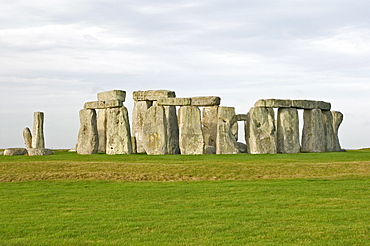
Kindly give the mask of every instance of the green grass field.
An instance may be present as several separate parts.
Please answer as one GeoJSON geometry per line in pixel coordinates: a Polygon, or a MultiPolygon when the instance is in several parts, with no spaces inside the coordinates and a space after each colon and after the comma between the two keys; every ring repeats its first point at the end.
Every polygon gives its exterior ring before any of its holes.
{"type": "Polygon", "coordinates": [[[335,153],[276,155],[246,155],[158,156],[136,155],[117,156],[99,155],[85,156],[59,151],[52,156],[32,157],[22,156],[14,157],[0,156],[0,245],[370,245],[370,150],[335,153]]]}

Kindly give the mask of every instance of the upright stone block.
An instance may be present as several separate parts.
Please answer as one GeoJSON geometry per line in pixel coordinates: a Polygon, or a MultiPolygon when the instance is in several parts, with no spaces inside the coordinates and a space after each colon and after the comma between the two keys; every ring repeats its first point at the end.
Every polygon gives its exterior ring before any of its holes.
{"type": "Polygon", "coordinates": [[[178,154],[180,153],[179,144],[179,132],[177,115],[175,106],[164,106],[166,122],[167,130],[167,153],[170,154],[178,154]]]}
{"type": "Polygon", "coordinates": [[[302,147],[301,152],[325,152],[325,135],[323,125],[323,115],[321,109],[312,109],[310,110],[304,110],[304,117],[303,115],[304,122],[302,134],[302,147]]]}
{"type": "Polygon", "coordinates": [[[331,111],[322,111],[323,115],[323,122],[324,134],[325,142],[324,140],[325,146],[325,151],[332,152],[332,151],[336,151],[335,148],[336,139],[335,136],[333,120],[333,116],[331,111]]]}
{"type": "Polygon", "coordinates": [[[113,108],[107,109],[107,118],[106,135],[107,139],[106,142],[106,153],[110,155],[121,154],[132,154],[132,148],[130,128],[128,112],[126,107],[122,106],[121,108],[113,108]]]}
{"type": "Polygon", "coordinates": [[[178,116],[179,120],[179,142],[181,154],[188,155],[194,155],[203,154],[205,145],[202,130],[201,117],[200,108],[193,106],[183,106],[179,108],[178,116]]]}
{"type": "Polygon", "coordinates": [[[107,118],[107,109],[101,109],[98,111],[97,120],[97,128],[99,141],[98,152],[106,152],[106,136],[107,118]]]}
{"type": "Polygon", "coordinates": [[[132,134],[136,139],[137,154],[138,153],[145,153],[144,142],[144,137],[143,133],[144,129],[144,121],[148,110],[152,103],[148,101],[134,101],[134,106],[132,114],[133,115],[132,120],[132,134]]]}
{"type": "Polygon", "coordinates": [[[30,130],[27,126],[23,131],[23,136],[26,148],[29,149],[27,148],[32,148],[32,135],[30,130]]]}
{"type": "Polygon", "coordinates": [[[98,138],[97,124],[96,115],[96,111],[92,109],[83,109],[79,111],[80,123],[80,128],[78,136],[77,152],[78,154],[87,155],[93,154],[97,153],[98,149],[98,144],[99,139],[98,138]]]}
{"type": "Polygon", "coordinates": [[[168,153],[168,149],[167,145],[168,141],[167,134],[167,122],[166,117],[165,110],[163,106],[153,106],[148,109],[144,120],[143,129],[143,134],[144,146],[145,150],[148,155],[164,155],[168,153]]]}
{"type": "Polygon", "coordinates": [[[45,148],[44,135],[44,113],[42,112],[34,112],[34,123],[33,128],[32,147],[35,148],[41,148],[39,149],[45,148]]]}
{"type": "Polygon", "coordinates": [[[343,116],[344,117],[342,113],[338,111],[332,111],[333,121],[333,127],[335,138],[334,151],[341,151],[342,149],[340,143],[338,134],[339,132],[339,128],[343,120],[343,116]]]}
{"type": "Polygon", "coordinates": [[[216,148],[217,131],[218,115],[218,111],[219,107],[217,106],[210,106],[208,107],[204,107],[202,111],[202,123],[203,127],[202,128],[205,144],[207,146],[212,146],[216,148]]]}
{"type": "Polygon", "coordinates": [[[294,108],[278,108],[277,125],[277,149],[278,153],[299,153],[300,151],[299,125],[298,111],[294,108]]]}
{"type": "Polygon", "coordinates": [[[245,121],[245,138],[248,149],[248,153],[253,154],[273,154],[277,153],[276,129],[275,125],[274,112],[272,108],[252,107],[249,112],[247,121],[245,121]]]}
{"type": "MultiPolygon", "coordinates": [[[[235,136],[235,125],[237,127],[237,121],[235,121],[235,107],[219,107],[218,112],[217,136],[216,141],[216,154],[235,154],[240,153],[238,147],[237,140],[235,136]]],[[[237,134],[237,129],[236,132],[237,134]]]]}

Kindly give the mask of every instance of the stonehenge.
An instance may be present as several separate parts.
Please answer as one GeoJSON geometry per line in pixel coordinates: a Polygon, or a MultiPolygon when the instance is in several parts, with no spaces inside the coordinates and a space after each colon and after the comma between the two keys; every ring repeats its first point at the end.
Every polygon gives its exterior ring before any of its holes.
{"type": "MultiPolygon", "coordinates": [[[[113,90],[98,93],[96,101],[86,102],[80,113],[80,128],[78,137],[77,154],[94,154],[100,152],[112,155],[119,154],[144,153],[150,155],[180,154],[185,155],[216,154],[236,154],[240,153],[259,154],[341,151],[338,135],[338,130],[344,115],[337,111],[331,111],[331,104],[323,101],[301,100],[266,99],[258,100],[247,114],[237,114],[234,107],[220,106],[221,98],[217,96],[209,96],[177,98],[175,91],[161,90],[133,91],[132,96],[134,103],[132,113],[132,120],[129,120],[128,110],[123,104],[126,98],[126,91],[113,90]],[[244,122],[245,143],[238,141],[238,122],[244,122]],[[300,130],[298,110],[303,110],[303,124],[301,134],[300,130]]],[[[26,129],[23,135],[28,136],[26,129]]]]}

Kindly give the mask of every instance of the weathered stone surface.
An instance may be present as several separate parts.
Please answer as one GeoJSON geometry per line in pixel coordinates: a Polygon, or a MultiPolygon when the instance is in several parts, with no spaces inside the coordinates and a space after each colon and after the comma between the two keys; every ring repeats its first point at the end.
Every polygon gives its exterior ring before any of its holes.
{"type": "Polygon", "coordinates": [[[237,145],[237,140],[235,136],[235,124],[237,128],[237,124],[231,121],[235,118],[235,107],[219,107],[218,112],[217,136],[216,141],[216,154],[236,154],[240,152],[237,145]]]}
{"type": "Polygon", "coordinates": [[[238,121],[247,121],[248,117],[247,118],[247,114],[238,114],[235,116],[235,120],[238,121]]]}
{"type": "Polygon", "coordinates": [[[212,146],[216,148],[217,131],[218,115],[218,110],[219,106],[210,106],[208,107],[204,107],[202,111],[202,123],[203,127],[202,128],[205,144],[207,147],[207,145],[212,146]]]}
{"type": "Polygon", "coordinates": [[[278,108],[291,108],[289,107],[300,109],[315,109],[330,110],[331,106],[331,104],[327,102],[320,101],[304,100],[296,100],[276,99],[261,99],[256,102],[254,106],[257,107],[278,108]]]}
{"type": "Polygon", "coordinates": [[[30,130],[27,126],[23,131],[23,136],[26,148],[32,148],[32,135],[30,130]]]}
{"type": "Polygon", "coordinates": [[[278,153],[299,153],[300,151],[299,125],[298,111],[294,108],[279,108],[277,118],[277,149],[278,153]]]}
{"type": "Polygon", "coordinates": [[[46,148],[42,149],[30,148],[26,151],[28,151],[28,156],[39,156],[48,155],[52,155],[53,153],[51,149],[44,149],[46,148]]]}
{"type": "Polygon", "coordinates": [[[123,101],[121,100],[117,100],[111,99],[113,100],[109,100],[105,101],[105,103],[104,107],[107,108],[119,108],[123,106],[123,101]]]}
{"type": "Polygon", "coordinates": [[[84,104],[84,108],[87,109],[104,109],[105,107],[105,102],[103,101],[90,101],[92,102],[87,102],[84,104]]]}
{"type": "Polygon", "coordinates": [[[190,106],[191,104],[191,99],[189,98],[161,98],[160,100],[159,98],[157,102],[159,106],[190,106]]]}
{"type": "Polygon", "coordinates": [[[292,102],[291,100],[281,99],[260,99],[253,105],[256,107],[261,107],[274,108],[278,108],[283,107],[287,108],[291,107],[292,102]]]}
{"type": "Polygon", "coordinates": [[[97,120],[97,127],[99,143],[98,148],[98,152],[106,152],[106,134],[107,116],[107,110],[105,109],[101,109],[98,111],[97,120]]]}
{"type": "Polygon", "coordinates": [[[205,144],[204,153],[205,154],[216,154],[216,148],[214,146],[206,145],[205,144]]]}
{"type": "Polygon", "coordinates": [[[241,142],[237,142],[237,146],[240,153],[247,153],[248,151],[247,146],[246,144],[241,142]]]}
{"type": "Polygon", "coordinates": [[[163,106],[153,106],[148,109],[144,120],[143,129],[143,134],[144,146],[145,150],[148,155],[164,155],[168,153],[168,149],[167,145],[168,141],[167,134],[167,122],[166,117],[165,110],[163,106]]]}
{"type": "Polygon", "coordinates": [[[113,108],[107,109],[106,138],[106,153],[110,155],[121,154],[132,154],[132,148],[130,126],[129,121],[128,112],[126,107],[122,106],[121,108],[113,108]]]}
{"type": "Polygon", "coordinates": [[[194,106],[216,106],[220,105],[221,99],[220,97],[214,96],[205,96],[203,97],[191,97],[191,105],[194,106]]]}
{"type": "Polygon", "coordinates": [[[24,155],[28,153],[26,148],[7,148],[6,150],[5,148],[4,155],[7,156],[11,156],[24,155]]]}
{"type": "Polygon", "coordinates": [[[87,155],[93,154],[97,153],[98,149],[98,133],[97,128],[96,111],[92,109],[83,109],[79,111],[80,121],[80,128],[78,136],[77,152],[78,154],[87,155]]]}
{"type": "Polygon", "coordinates": [[[323,115],[321,109],[312,109],[310,110],[305,110],[303,118],[304,122],[302,134],[302,145],[301,152],[325,152],[325,140],[323,124],[323,115]]]}
{"type": "Polygon", "coordinates": [[[148,109],[152,104],[151,102],[147,101],[134,101],[134,106],[132,114],[132,134],[136,139],[137,149],[137,153],[145,153],[144,142],[144,137],[143,133],[145,117],[147,113],[148,109]]]}
{"type": "Polygon", "coordinates": [[[277,153],[276,129],[275,125],[274,112],[272,108],[252,107],[248,114],[248,119],[245,123],[245,138],[248,149],[248,153],[255,154],[273,154],[277,153]]]}
{"type": "Polygon", "coordinates": [[[326,102],[320,101],[302,100],[292,100],[292,107],[299,109],[308,109],[306,110],[315,109],[330,110],[331,106],[331,104],[326,102]]]}
{"type": "Polygon", "coordinates": [[[344,117],[342,113],[338,111],[332,111],[333,121],[333,126],[334,134],[335,138],[334,151],[341,151],[342,149],[340,143],[338,134],[339,130],[339,128],[342,122],[344,117]]]}
{"type": "Polygon", "coordinates": [[[35,148],[45,148],[44,133],[44,113],[42,112],[34,112],[34,123],[33,128],[32,147],[35,148]]]}
{"type": "Polygon", "coordinates": [[[137,150],[136,139],[133,135],[131,138],[132,149],[132,153],[137,153],[137,150]]]}
{"type": "Polygon", "coordinates": [[[164,106],[166,122],[167,130],[167,153],[170,154],[178,154],[180,153],[179,142],[179,135],[178,120],[175,106],[164,106]]]}
{"type": "Polygon", "coordinates": [[[149,90],[145,91],[134,91],[133,94],[133,100],[138,101],[155,101],[162,98],[171,98],[176,97],[176,95],[174,91],[164,90],[149,90]]]}
{"type": "Polygon", "coordinates": [[[323,111],[322,110],[324,135],[325,141],[324,140],[325,146],[325,151],[326,151],[330,152],[335,151],[335,144],[336,140],[335,136],[332,112],[330,111],[323,111]]]}
{"type": "Polygon", "coordinates": [[[204,153],[204,140],[202,131],[200,109],[194,106],[183,106],[179,108],[178,116],[179,120],[179,142],[181,154],[186,155],[195,155],[204,153]]]}
{"type": "Polygon", "coordinates": [[[322,110],[323,111],[330,111],[331,109],[331,103],[326,102],[322,101],[317,101],[317,108],[322,110]]]}
{"type": "Polygon", "coordinates": [[[122,102],[125,102],[126,96],[126,92],[121,90],[110,90],[112,91],[101,92],[97,94],[98,101],[99,101],[118,100],[122,102]]]}

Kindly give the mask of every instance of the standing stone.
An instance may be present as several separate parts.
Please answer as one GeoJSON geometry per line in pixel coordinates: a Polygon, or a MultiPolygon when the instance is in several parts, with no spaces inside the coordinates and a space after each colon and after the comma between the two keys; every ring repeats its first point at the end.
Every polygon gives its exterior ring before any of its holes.
{"type": "Polygon", "coordinates": [[[324,135],[325,141],[324,139],[325,147],[325,151],[326,151],[330,152],[335,151],[335,146],[336,140],[335,136],[333,120],[333,116],[331,111],[322,111],[323,121],[324,135]]]}
{"type": "Polygon", "coordinates": [[[237,127],[237,121],[235,121],[235,107],[219,107],[218,114],[217,134],[216,143],[216,154],[235,154],[240,153],[238,147],[237,140],[234,134],[233,127],[235,132],[235,124],[237,127]]]}
{"type": "Polygon", "coordinates": [[[122,106],[121,108],[113,108],[107,109],[107,121],[106,134],[107,138],[106,143],[106,153],[110,155],[121,154],[131,154],[132,152],[131,136],[128,112],[126,107],[122,106]]]}
{"type": "Polygon", "coordinates": [[[80,123],[80,128],[78,136],[77,152],[78,154],[87,155],[93,154],[97,153],[98,149],[98,140],[99,142],[97,128],[96,111],[93,109],[83,109],[79,111],[80,123]]]}
{"type": "Polygon", "coordinates": [[[340,143],[338,134],[339,130],[339,127],[343,120],[343,114],[341,112],[337,111],[332,111],[333,121],[333,126],[334,134],[335,138],[334,151],[341,151],[342,149],[340,143]]]}
{"type": "Polygon", "coordinates": [[[216,148],[217,129],[218,115],[218,106],[212,106],[208,107],[204,107],[202,111],[202,123],[203,127],[202,128],[205,144],[207,147],[207,145],[212,146],[216,148]]]}
{"type": "Polygon", "coordinates": [[[137,151],[136,138],[132,136],[131,139],[132,149],[132,153],[137,153],[137,151]]]}
{"type": "Polygon", "coordinates": [[[167,123],[164,106],[153,106],[148,109],[144,120],[143,129],[143,136],[144,146],[145,150],[148,155],[164,155],[168,153],[167,142],[168,144],[167,131],[167,123]]]}
{"type": "Polygon", "coordinates": [[[107,109],[101,109],[98,111],[97,120],[97,125],[98,135],[99,141],[98,152],[106,152],[106,134],[107,116],[107,109]]]}
{"type": "Polygon", "coordinates": [[[23,131],[23,136],[26,148],[29,149],[27,148],[32,148],[32,135],[30,130],[27,126],[23,131]]]}
{"type": "Polygon", "coordinates": [[[277,125],[277,149],[278,153],[299,153],[300,151],[299,125],[298,111],[294,108],[278,108],[277,125]]]}
{"type": "Polygon", "coordinates": [[[303,114],[304,124],[302,134],[302,152],[325,152],[325,135],[323,125],[323,115],[321,109],[312,109],[310,110],[304,110],[304,116],[303,114]]]}
{"type": "Polygon", "coordinates": [[[134,106],[132,114],[133,115],[132,124],[132,129],[133,135],[136,139],[137,153],[145,153],[144,142],[143,128],[144,124],[144,120],[147,113],[148,109],[152,104],[151,102],[147,101],[134,101],[134,106]]]}
{"type": "Polygon", "coordinates": [[[248,114],[247,121],[245,121],[245,138],[248,149],[248,153],[253,154],[273,154],[277,153],[276,129],[275,124],[274,116],[274,112],[272,108],[252,107],[248,114]]]}
{"type": "Polygon", "coordinates": [[[39,149],[45,148],[44,135],[44,113],[42,112],[34,112],[34,120],[33,131],[32,144],[32,148],[41,148],[39,149]]]}
{"type": "Polygon", "coordinates": [[[178,154],[180,153],[179,144],[179,134],[178,121],[176,111],[176,107],[174,106],[164,106],[165,113],[167,126],[167,153],[170,154],[178,154]]]}
{"type": "Polygon", "coordinates": [[[178,113],[179,121],[179,142],[181,154],[188,155],[194,155],[203,154],[205,145],[202,130],[201,117],[201,113],[199,108],[195,106],[181,106],[178,113]]]}

